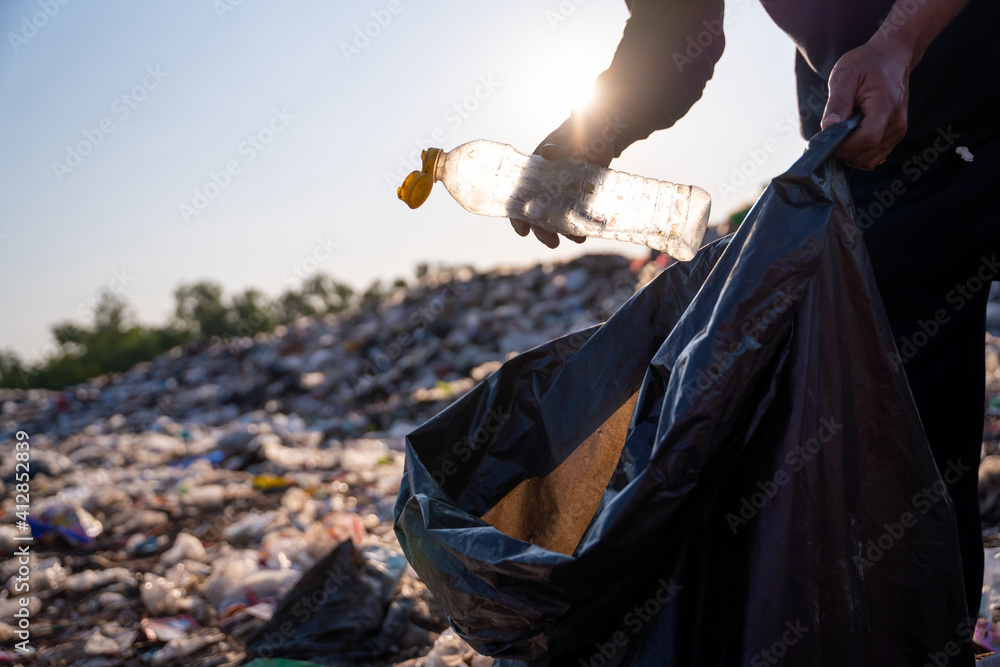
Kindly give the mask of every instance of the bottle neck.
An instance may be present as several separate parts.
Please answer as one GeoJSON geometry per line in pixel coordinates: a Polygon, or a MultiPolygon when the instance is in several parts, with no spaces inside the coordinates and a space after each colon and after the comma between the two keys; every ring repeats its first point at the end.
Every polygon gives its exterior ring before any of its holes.
{"type": "Polygon", "coordinates": [[[442,149],[438,148],[428,148],[423,153],[423,158],[422,171],[431,175],[432,182],[439,182],[441,173],[441,166],[444,161],[446,155],[442,149]]]}

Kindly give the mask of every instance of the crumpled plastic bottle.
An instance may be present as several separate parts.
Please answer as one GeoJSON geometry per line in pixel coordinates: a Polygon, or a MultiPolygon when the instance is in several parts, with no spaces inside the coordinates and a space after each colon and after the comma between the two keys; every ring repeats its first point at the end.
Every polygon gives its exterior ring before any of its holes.
{"type": "Polygon", "coordinates": [[[666,253],[682,261],[691,260],[700,246],[706,231],[711,203],[710,195],[702,188],[654,180],[606,168],[577,159],[547,160],[537,155],[528,156],[505,144],[477,139],[446,153],[438,148],[429,148],[422,153],[423,167],[407,176],[396,195],[413,209],[419,207],[426,199],[434,182],[441,181],[449,192],[466,210],[480,215],[521,219],[559,233],[624,241],[643,245],[666,253]]]}

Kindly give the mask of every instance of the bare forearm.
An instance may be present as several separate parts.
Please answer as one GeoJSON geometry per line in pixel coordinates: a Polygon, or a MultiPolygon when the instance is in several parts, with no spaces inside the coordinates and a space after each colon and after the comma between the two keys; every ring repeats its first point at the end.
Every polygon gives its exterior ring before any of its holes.
{"type": "Polygon", "coordinates": [[[911,54],[910,69],[918,64],[927,48],[931,43],[958,14],[967,5],[969,0],[897,0],[874,37],[898,42],[905,46],[911,54]]]}

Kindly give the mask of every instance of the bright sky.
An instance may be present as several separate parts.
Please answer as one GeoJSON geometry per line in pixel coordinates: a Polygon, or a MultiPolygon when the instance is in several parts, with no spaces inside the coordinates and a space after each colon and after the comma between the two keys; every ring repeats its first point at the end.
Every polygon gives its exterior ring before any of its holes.
{"type": "MultiPolygon", "coordinates": [[[[502,141],[528,152],[586,96],[594,79],[609,63],[628,13],[622,0],[508,0],[502,3],[404,0],[262,2],[258,0],[176,0],[169,2],[38,0],[4,0],[0,5],[0,205],[0,348],[14,348],[29,362],[37,361],[51,341],[48,326],[63,319],[90,321],[90,305],[103,289],[117,290],[149,325],[166,322],[178,284],[206,278],[221,282],[229,293],[254,285],[271,295],[294,285],[307,270],[322,271],[362,288],[376,278],[411,277],[418,262],[472,263],[482,268],[603,252],[644,253],[638,246],[589,239],[583,246],[564,243],[556,252],[514,234],[506,220],[469,215],[438,185],[425,206],[412,212],[394,195],[399,179],[415,166],[420,145],[439,145],[447,150],[477,137],[502,141]]],[[[628,149],[612,167],[664,180],[702,186],[713,195],[713,220],[719,220],[758,195],[766,181],[789,166],[805,147],[796,131],[792,44],[752,0],[730,0],[725,53],[700,103],[678,125],[628,149]]]]}

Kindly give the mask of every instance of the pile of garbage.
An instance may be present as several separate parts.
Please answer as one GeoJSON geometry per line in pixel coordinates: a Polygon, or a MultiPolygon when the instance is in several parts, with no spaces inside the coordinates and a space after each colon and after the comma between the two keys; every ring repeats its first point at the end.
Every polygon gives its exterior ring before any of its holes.
{"type": "MultiPolygon", "coordinates": [[[[1000,283],[992,283],[987,310],[987,331],[985,339],[985,382],[986,408],[979,478],[980,506],[984,530],[984,542],[988,548],[1000,548],[1000,283]]],[[[1000,598],[1000,587],[996,594],[1000,598]]],[[[996,619],[1000,622],[1000,613],[996,619]]]]}
{"type": "MultiPolygon", "coordinates": [[[[506,358],[568,332],[604,321],[666,262],[632,262],[617,256],[586,256],[571,262],[477,273],[469,268],[432,272],[376,307],[335,317],[303,319],[252,339],[207,340],[177,349],[123,373],[100,377],[64,391],[0,391],[0,620],[0,663],[39,666],[196,665],[273,667],[299,665],[405,665],[409,667],[484,667],[493,661],[475,654],[447,625],[443,612],[403,558],[392,528],[392,509],[402,474],[404,435],[480,382],[506,358]],[[29,656],[16,652],[27,614],[29,656]],[[15,452],[28,452],[26,482],[15,452]],[[26,546],[30,554],[26,572],[17,554],[26,546]]],[[[987,545],[1000,545],[1000,340],[986,335],[988,412],[985,426],[981,488],[987,545]]]]}
{"type": "Polygon", "coordinates": [[[279,657],[326,665],[485,666],[493,661],[474,654],[447,626],[447,620],[401,554],[392,529],[392,509],[402,474],[404,435],[476,385],[509,356],[573,330],[603,321],[633,294],[637,278],[625,257],[587,256],[568,263],[477,273],[468,268],[426,274],[417,286],[399,291],[377,308],[324,319],[304,319],[253,339],[212,340],[179,348],[123,373],[100,377],[66,391],[0,391],[0,495],[0,664],[104,666],[120,665],[280,665],[279,657]],[[23,640],[23,615],[29,615],[27,643],[36,653],[25,656],[12,649],[23,640]],[[14,452],[26,452],[27,480],[14,452]],[[16,554],[26,547],[30,553],[26,571],[16,554]]]}

